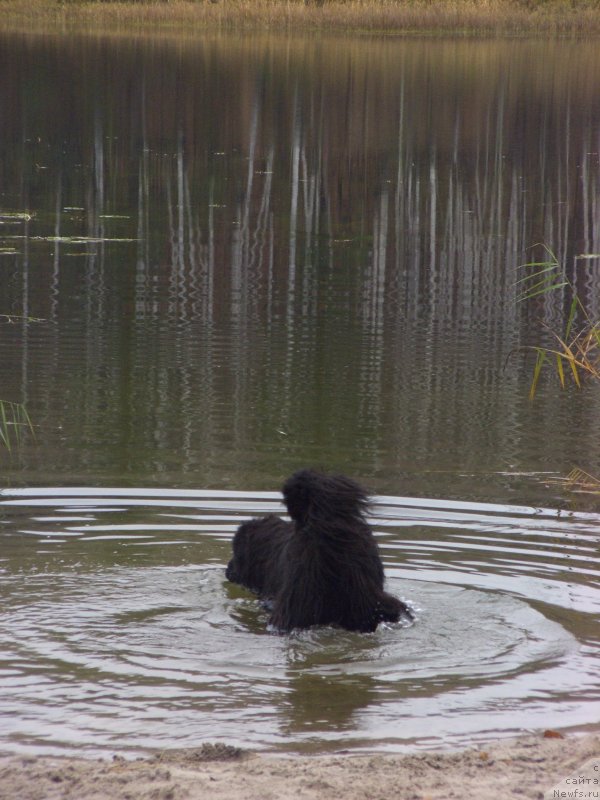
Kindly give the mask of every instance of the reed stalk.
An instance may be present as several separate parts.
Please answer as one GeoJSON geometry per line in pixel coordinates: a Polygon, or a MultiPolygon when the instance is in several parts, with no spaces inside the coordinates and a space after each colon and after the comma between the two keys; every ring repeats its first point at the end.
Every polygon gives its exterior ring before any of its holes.
{"type": "MultiPolygon", "coordinates": [[[[543,245],[547,258],[541,261],[530,262],[520,266],[528,272],[516,282],[519,289],[518,301],[530,301],[537,297],[565,289],[570,298],[564,331],[560,333],[553,329],[545,322],[540,323],[555,342],[555,346],[528,345],[518,349],[533,351],[537,354],[529,393],[530,400],[534,399],[542,370],[547,365],[553,363],[562,388],[566,387],[568,374],[578,388],[581,388],[583,378],[590,377],[600,381],[600,321],[591,318],[580,298],[573,282],[568,279],[563,268],[551,249],[543,245]],[[579,319],[579,329],[576,331],[576,323],[579,319]]],[[[578,258],[591,258],[591,255],[578,258]]]]}
{"type": "Polygon", "coordinates": [[[592,492],[595,493],[600,492],[600,478],[594,476],[578,468],[574,468],[565,478],[565,482],[569,488],[574,489],[574,488],[592,492]]]}
{"type": "Polygon", "coordinates": [[[4,447],[10,453],[13,449],[21,444],[24,432],[29,431],[35,436],[31,420],[24,404],[4,400],[0,400],[0,445],[4,447]]]}

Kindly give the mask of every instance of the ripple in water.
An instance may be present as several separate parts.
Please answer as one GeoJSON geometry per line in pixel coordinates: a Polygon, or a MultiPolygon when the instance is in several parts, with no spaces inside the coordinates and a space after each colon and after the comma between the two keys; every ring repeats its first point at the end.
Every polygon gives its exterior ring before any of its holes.
{"type": "Polygon", "coordinates": [[[266,615],[252,596],[224,580],[224,567],[235,527],[249,516],[282,510],[277,493],[92,489],[11,489],[0,493],[0,521],[3,546],[0,561],[0,745],[4,750],[49,752],[127,750],[193,746],[217,739],[252,748],[320,752],[342,748],[398,750],[473,742],[534,728],[583,726],[597,720],[600,709],[600,667],[596,658],[600,599],[597,547],[600,519],[598,515],[519,507],[388,497],[376,497],[372,519],[386,566],[388,589],[419,609],[414,626],[387,625],[368,635],[323,628],[280,637],[266,630],[266,615]]]}

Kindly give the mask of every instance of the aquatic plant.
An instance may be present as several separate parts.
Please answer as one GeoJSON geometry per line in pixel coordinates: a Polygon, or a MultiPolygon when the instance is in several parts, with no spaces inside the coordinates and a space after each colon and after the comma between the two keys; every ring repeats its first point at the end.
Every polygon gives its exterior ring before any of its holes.
{"type": "Polygon", "coordinates": [[[1,320],[9,324],[14,324],[18,320],[24,320],[27,322],[34,323],[46,321],[42,318],[37,318],[29,315],[25,316],[16,314],[0,314],[0,320],[1,320]]]}
{"type": "Polygon", "coordinates": [[[23,432],[27,430],[34,434],[33,426],[31,420],[24,404],[4,400],[0,400],[0,445],[4,446],[9,452],[22,441],[23,432]]]}
{"type": "Polygon", "coordinates": [[[594,476],[587,472],[578,468],[574,468],[566,477],[565,482],[568,488],[575,489],[575,488],[596,493],[600,493],[600,478],[594,476]]]}
{"type": "MultiPolygon", "coordinates": [[[[537,354],[529,394],[530,400],[534,399],[543,367],[553,361],[561,386],[565,389],[568,373],[577,386],[581,387],[583,378],[587,376],[600,380],[600,320],[593,320],[586,309],[579,296],[575,285],[567,276],[564,269],[551,249],[543,244],[547,256],[546,260],[529,262],[520,266],[528,272],[516,282],[521,288],[517,299],[522,302],[532,300],[538,296],[565,289],[569,304],[564,331],[558,332],[542,321],[541,324],[555,342],[555,346],[527,345],[518,349],[531,350],[537,354]]],[[[595,258],[600,258],[600,255],[577,256],[575,260],[595,258]]]]}

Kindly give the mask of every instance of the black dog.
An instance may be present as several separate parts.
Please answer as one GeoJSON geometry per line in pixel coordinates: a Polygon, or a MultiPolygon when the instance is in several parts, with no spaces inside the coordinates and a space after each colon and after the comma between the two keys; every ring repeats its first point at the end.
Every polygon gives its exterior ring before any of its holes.
{"type": "Polygon", "coordinates": [[[412,620],[413,614],[404,603],[384,591],[384,573],[376,542],[365,520],[368,498],[366,491],[352,480],[340,475],[327,475],[311,470],[303,470],[294,474],[283,486],[283,498],[293,522],[286,522],[273,515],[248,521],[238,528],[233,541],[233,556],[226,570],[227,579],[246,587],[260,596],[271,610],[270,625],[283,632],[318,625],[336,625],[352,631],[373,632],[381,621],[397,622],[402,616],[412,620]]]}

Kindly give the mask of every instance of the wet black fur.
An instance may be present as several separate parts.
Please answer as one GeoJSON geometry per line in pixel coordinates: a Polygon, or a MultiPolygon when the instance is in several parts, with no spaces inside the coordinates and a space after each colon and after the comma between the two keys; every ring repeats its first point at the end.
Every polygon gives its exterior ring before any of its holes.
{"type": "Polygon", "coordinates": [[[384,573],[376,542],[365,520],[368,498],[366,491],[354,481],[342,475],[327,475],[309,469],[296,472],[283,486],[283,498],[293,522],[287,522],[274,515],[248,521],[238,528],[233,541],[233,556],[225,572],[228,580],[242,585],[259,595],[271,609],[270,624],[283,632],[317,625],[336,625],[352,631],[373,632],[381,621],[398,621],[401,616],[412,618],[411,610],[401,601],[384,591],[384,573]]]}

